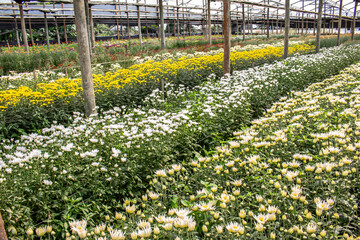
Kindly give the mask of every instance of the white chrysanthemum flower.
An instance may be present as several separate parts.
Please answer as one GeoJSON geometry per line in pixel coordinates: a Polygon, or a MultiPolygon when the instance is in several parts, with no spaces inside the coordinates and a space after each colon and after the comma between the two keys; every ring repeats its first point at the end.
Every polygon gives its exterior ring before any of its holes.
{"type": "Polygon", "coordinates": [[[111,230],[110,233],[111,239],[114,240],[124,240],[125,238],[125,232],[123,232],[120,230],[111,230]]]}

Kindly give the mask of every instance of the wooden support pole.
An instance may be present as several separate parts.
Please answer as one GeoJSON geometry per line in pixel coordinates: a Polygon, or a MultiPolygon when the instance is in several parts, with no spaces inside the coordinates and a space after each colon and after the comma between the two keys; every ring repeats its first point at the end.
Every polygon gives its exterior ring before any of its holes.
{"type": "MultiPolygon", "coordinates": [[[[117,36],[117,40],[120,40],[120,35],[119,22],[118,11],[115,12],[116,18],[115,16],[116,20],[116,28],[117,36]]],[[[117,3],[115,6],[115,10],[117,10],[118,6],[120,9],[120,5],[119,7],[117,3]]]]}
{"type": "MultiPolygon", "coordinates": [[[[179,14],[179,7],[177,7],[177,18],[176,16],[177,20],[177,38],[179,41],[180,33],[180,29],[179,14]]],[[[178,0],[176,0],[176,5],[179,6],[178,0]]]]}
{"type": "Polygon", "coordinates": [[[290,21],[290,0],[285,0],[285,26],[284,43],[284,58],[285,60],[288,56],[289,37],[290,21]]]}
{"type": "Polygon", "coordinates": [[[341,32],[342,18],[342,11],[343,3],[342,5],[343,1],[341,0],[340,0],[339,13],[338,29],[337,38],[337,46],[341,45],[340,44],[340,36],[341,32]]]}
{"type": "Polygon", "coordinates": [[[223,69],[224,75],[226,74],[230,74],[231,69],[230,68],[230,54],[231,34],[231,27],[230,8],[230,0],[223,0],[223,22],[224,42],[224,52],[223,69]]]}
{"type": "MultiPolygon", "coordinates": [[[[267,21],[266,19],[267,23],[266,21],[267,26],[267,30],[266,35],[267,33],[267,37],[269,40],[270,32],[270,27],[269,18],[270,12],[270,8],[268,7],[267,10],[267,21]]],[[[269,6],[269,0],[267,2],[267,3],[269,6]]]]}
{"type": "Polygon", "coordinates": [[[88,11],[85,11],[88,13],[87,18],[87,22],[89,27],[90,43],[90,51],[91,53],[91,48],[94,48],[95,46],[95,37],[94,24],[92,10],[92,5],[89,4],[89,0],[86,1],[88,2],[85,2],[85,9],[88,8],[88,11]]]}
{"type": "Polygon", "coordinates": [[[96,111],[95,106],[95,97],[93,85],[92,74],[90,53],[89,49],[89,45],[88,30],[86,20],[85,7],[84,0],[77,0],[73,1],[75,16],[75,20],[77,36],[78,48],[79,57],[81,70],[83,91],[85,104],[85,112],[86,116],[89,116],[96,111]]]}
{"type": "Polygon", "coordinates": [[[23,4],[21,3],[22,4],[18,4],[19,8],[20,15],[21,21],[22,37],[23,35],[24,48],[25,52],[29,53],[29,47],[27,37],[25,21],[23,8],[23,4]]]}
{"type": "MultiPolygon", "coordinates": [[[[182,31],[184,43],[186,41],[186,37],[185,34],[186,36],[185,31],[185,15],[183,10],[182,14],[182,18],[183,22],[182,27],[183,25],[183,29],[182,30],[184,31],[182,31]]],[[[184,6],[184,0],[182,0],[182,6],[184,6]]]]}
{"type": "MultiPolygon", "coordinates": [[[[304,33],[304,13],[302,13],[301,26],[301,34],[303,37],[304,33]]],[[[304,8],[304,0],[302,0],[302,10],[306,10],[304,8]]]]}
{"type": "Polygon", "coordinates": [[[32,29],[31,22],[31,18],[28,18],[29,31],[30,35],[31,45],[34,46],[35,45],[34,42],[33,34],[32,29]]]}
{"type": "MultiPolygon", "coordinates": [[[[142,44],[142,39],[141,26],[140,11],[140,7],[138,4],[137,9],[137,16],[138,32],[140,44],[142,44]]],[[[141,0],[137,0],[137,3],[141,2],[139,1],[141,0]]]]}
{"type": "Polygon", "coordinates": [[[20,47],[20,42],[19,33],[17,32],[19,32],[17,23],[16,16],[14,16],[15,29],[15,33],[17,42],[17,46],[20,47]]]}
{"type": "MultiPolygon", "coordinates": [[[[67,27],[65,18],[64,17],[63,21],[64,35],[65,43],[68,44],[67,31],[67,27]]],[[[61,6],[62,4],[62,8],[64,9],[64,4],[62,2],[61,6]]],[[[65,11],[63,10],[62,13],[64,16],[65,12],[65,11]]]]}
{"type": "Polygon", "coordinates": [[[212,38],[211,21],[211,0],[207,0],[207,28],[208,40],[210,46],[212,43],[212,38]]]}
{"type": "Polygon", "coordinates": [[[351,41],[355,40],[354,39],[355,30],[356,18],[356,14],[357,10],[358,2],[359,1],[355,0],[355,4],[354,9],[353,19],[351,25],[351,41]]]}
{"type": "Polygon", "coordinates": [[[321,27],[322,14],[323,4],[323,0],[319,0],[318,15],[317,25],[316,40],[316,52],[319,52],[320,50],[320,43],[321,27]]]}
{"type": "Polygon", "coordinates": [[[243,20],[242,24],[243,24],[242,28],[243,32],[243,41],[245,41],[245,31],[246,25],[245,10],[245,6],[246,5],[242,4],[242,14],[243,20]]]}
{"type": "Polygon", "coordinates": [[[163,0],[158,0],[159,2],[160,19],[160,37],[161,45],[161,49],[165,49],[165,36],[164,21],[163,4],[163,0]]]}
{"type": "Polygon", "coordinates": [[[323,30],[322,28],[323,32],[323,36],[325,34],[326,22],[326,2],[324,2],[323,5],[323,13],[324,21],[322,21],[322,22],[323,30]]]}
{"type": "Polygon", "coordinates": [[[0,213],[0,240],[7,240],[7,237],[5,229],[4,222],[1,215],[1,211],[0,213]]]}
{"type": "Polygon", "coordinates": [[[47,14],[45,11],[44,14],[45,28],[46,38],[46,42],[48,50],[50,49],[49,36],[49,31],[48,27],[47,14]]]}
{"type": "MultiPolygon", "coordinates": [[[[55,15],[54,17],[55,28],[56,32],[58,45],[59,45],[61,44],[59,30],[57,21],[57,17],[55,15]]],[[[53,7],[54,9],[56,8],[55,3],[53,3],[53,7]]]]}
{"type": "Polygon", "coordinates": [[[276,30],[276,34],[279,34],[279,27],[280,29],[279,24],[279,9],[277,4],[277,10],[276,25],[277,29],[276,30]]]}

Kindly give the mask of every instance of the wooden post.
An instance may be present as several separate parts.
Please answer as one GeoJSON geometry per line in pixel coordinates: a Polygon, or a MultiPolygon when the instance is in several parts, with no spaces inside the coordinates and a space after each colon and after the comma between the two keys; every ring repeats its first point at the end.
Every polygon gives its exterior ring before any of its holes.
{"type": "Polygon", "coordinates": [[[316,52],[319,52],[320,48],[320,43],[321,27],[322,14],[323,4],[323,0],[319,0],[318,15],[317,24],[316,41],[316,52]]]}
{"type": "MultiPolygon", "coordinates": [[[[68,44],[67,34],[67,30],[66,21],[64,17],[63,21],[64,35],[65,43],[68,44]]],[[[61,3],[62,7],[62,10],[63,8],[64,10],[64,6],[63,3],[61,3]]],[[[65,11],[63,10],[62,13],[63,14],[65,14],[65,11]]]]}
{"type": "MultiPolygon", "coordinates": [[[[266,32],[267,36],[268,40],[269,39],[270,31],[269,33],[270,29],[269,16],[270,12],[270,8],[268,7],[267,10],[267,34],[266,32]]],[[[267,3],[269,6],[269,0],[267,2],[267,3]]]]}
{"type": "Polygon", "coordinates": [[[20,47],[20,42],[19,35],[18,30],[19,32],[18,27],[16,17],[14,14],[15,29],[16,38],[18,47],[20,47]]]}
{"type": "Polygon", "coordinates": [[[90,33],[91,47],[94,48],[95,46],[95,41],[96,41],[94,28],[94,24],[92,10],[92,5],[89,4],[88,6],[89,10],[89,21],[90,33]]]}
{"type": "MultiPolygon", "coordinates": [[[[54,19],[55,27],[57,38],[58,45],[59,45],[61,44],[59,30],[57,21],[57,17],[55,15],[55,11],[54,13],[54,19]]],[[[55,3],[53,3],[53,7],[54,9],[56,8],[55,3]]]]}
{"type": "MultiPolygon", "coordinates": [[[[32,30],[31,19],[32,18],[28,17],[28,22],[30,37],[32,47],[33,46],[35,45],[34,42],[34,40],[32,30]]],[[[26,2],[25,4],[26,8],[28,5],[26,2]]],[[[29,12],[27,11],[26,11],[27,13],[29,12]]]]}
{"type": "MultiPolygon", "coordinates": [[[[140,7],[141,6],[137,5],[137,15],[138,31],[140,44],[142,44],[142,38],[141,27],[140,12],[140,7]]],[[[141,2],[139,1],[141,0],[137,0],[137,3],[141,2]]]]}
{"type": "Polygon", "coordinates": [[[163,4],[163,0],[158,0],[159,2],[160,21],[160,35],[161,45],[161,49],[165,49],[165,36],[164,25],[164,21],[163,4]]]}
{"type": "MultiPolygon", "coordinates": [[[[313,34],[315,37],[316,33],[316,14],[314,14],[314,18],[313,29],[313,34]]],[[[317,0],[315,0],[315,4],[314,7],[316,13],[317,10],[317,0]]]]}
{"type": "Polygon", "coordinates": [[[18,4],[19,8],[20,15],[21,21],[21,25],[22,33],[23,37],[24,47],[25,52],[29,53],[29,47],[27,37],[25,22],[23,7],[23,6],[22,2],[21,4],[18,4]]]}
{"type": "Polygon", "coordinates": [[[209,45],[213,44],[212,43],[211,21],[211,0],[207,0],[207,30],[209,45]]]}
{"type": "Polygon", "coordinates": [[[243,41],[245,41],[245,30],[246,26],[245,11],[245,6],[246,5],[242,4],[242,10],[243,24],[242,28],[243,32],[243,41]]]}
{"type": "Polygon", "coordinates": [[[226,74],[230,74],[231,69],[230,68],[230,54],[231,34],[231,27],[230,8],[230,0],[223,0],[223,21],[224,41],[224,52],[223,69],[224,75],[226,74]]]}
{"type": "Polygon", "coordinates": [[[276,15],[277,13],[276,22],[276,26],[277,30],[276,28],[276,34],[279,34],[279,8],[277,4],[277,11],[276,15]]]}
{"type": "Polygon", "coordinates": [[[76,0],[78,1],[73,1],[75,16],[76,31],[77,33],[78,50],[80,63],[82,78],[82,83],[85,105],[85,112],[86,116],[89,116],[96,111],[95,108],[95,97],[92,78],[91,60],[90,56],[89,45],[88,30],[87,26],[86,21],[85,7],[84,0],[76,0]]]}
{"type": "MultiPolygon", "coordinates": [[[[304,34],[304,13],[302,13],[301,28],[301,36],[305,35],[304,34]]],[[[304,0],[302,0],[302,10],[304,10],[304,0]]]]}
{"type": "Polygon", "coordinates": [[[322,21],[322,22],[323,30],[322,28],[323,34],[325,34],[326,22],[326,2],[324,2],[323,5],[323,13],[324,21],[322,21]]]}
{"type": "Polygon", "coordinates": [[[129,18],[129,14],[127,0],[126,1],[126,8],[127,22],[127,28],[129,43],[129,49],[130,47],[131,40],[129,39],[131,39],[130,36],[130,27],[129,18]]]}
{"type": "Polygon", "coordinates": [[[353,16],[353,20],[351,24],[351,41],[355,40],[354,39],[355,30],[356,18],[356,13],[358,4],[358,0],[355,0],[354,12],[353,16]]]}
{"type": "Polygon", "coordinates": [[[285,0],[285,26],[284,43],[284,58],[285,60],[288,56],[289,37],[290,21],[290,0],[285,0]]]}
{"type": "Polygon", "coordinates": [[[7,240],[7,237],[5,229],[4,222],[1,215],[1,211],[0,213],[0,240],[7,240]]]}
{"type": "MultiPolygon", "coordinates": [[[[180,30],[179,15],[179,7],[177,7],[177,38],[179,41],[180,34],[180,30]]],[[[179,6],[178,0],[176,0],[176,6],[179,6]]]]}
{"type": "MultiPolygon", "coordinates": [[[[119,22],[118,13],[117,8],[118,10],[118,5],[116,1],[115,7],[116,23],[117,39],[118,40],[120,40],[119,22]]],[[[119,7],[120,9],[120,6],[119,7]]]]}
{"type": "Polygon", "coordinates": [[[342,9],[343,3],[342,5],[343,1],[341,0],[340,0],[339,15],[338,29],[337,38],[337,46],[341,45],[340,44],[340,36],[341,32],[342,18],[342,9]]]}
{"type": "Polygon", "coordinates": [[[44,16],[45,26],[46,38],[46,42],[48,50],[50,49],[49,36],[48,22],[47,19],[47,14],[44,10],[44,16]]]}

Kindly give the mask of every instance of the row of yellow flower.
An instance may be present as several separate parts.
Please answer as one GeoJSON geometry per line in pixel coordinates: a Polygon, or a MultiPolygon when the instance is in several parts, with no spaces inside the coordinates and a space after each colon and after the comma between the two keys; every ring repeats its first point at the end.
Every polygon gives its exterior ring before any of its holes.
{"type": "MultiPolygon", "coordinates": [[[[95,92],[98,93],[114,89],[122,88],[125,86],[131,86],[159,81],[161,79],[167,80],[175,78],[180,72],[186,71],[193,76],[197,76],[202,72],[213,72],[222,68],[223,54],[204,56],[191,58],[184,57],[177,60],[169,59],[159,62],[155,62],[149,61],[145,63],[134,65],[127,69],[120,69],[114,73],[109,72],[104,75],[94,75],[93,78],[95,92]]],[[[82,89],[81,84],[81,79],[74,79],[62,78],[52,82],[38,84],[37,88],[33,89],[23,86],[16,89],[0,91],[0,109],[4,110],[10,106],[14,106],[18,104],[23,100],[27,100],[34,104],[47,105],[51,104],[56,100],[60,99],[64,101],[70,101],[72,97],[81,96],[82,89]]],[[[231,64],[258,63],[267,59],[282,58],[283,47],[268,47],[264,49],[231,53],[231,64]]],[[[289,53],[306,53],[311,51],[315,48],[310,45],[296,45],[289,48],[289,53]]]]}

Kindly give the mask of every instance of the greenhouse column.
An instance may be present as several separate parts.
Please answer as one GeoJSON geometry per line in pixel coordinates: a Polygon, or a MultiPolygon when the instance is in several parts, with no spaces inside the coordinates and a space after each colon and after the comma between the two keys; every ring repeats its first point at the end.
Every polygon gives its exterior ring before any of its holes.
{"type": "Polygon", "coordinates": [[[207,26],[208,39],[210,46],[212,43],[212,39],[211,34],[212,36],[211,29],[211,10],[210,6],[211,0],[207,0],[207,26]]]}
{"type": "Polygon", "coordinates": [[[3,220],[0,212],[0,240],[7,240],[7,237],[5,229],[3,220]]]}
{"type": "Polygon", "coordinates": [[[91,6],[88,2],[87,4],[88,8],[88,14],[90,35],[91,44],[91,48],[94,48],[95,46],[95,36],[94,25],[92,9],[92,4],[91,6]]]}
{"type": "Polygon", "coordinates": [[[161,45],[161,49],[165,49],[165,37],[164,24],[163,7],[163,0],[159,0],[159,4],[160,18],[160,33],[161,45]]]}
{"type": "Polygon", "coordinates": [[[91,114],[95,112],[95,98],[92,77],[92,73],[90,56],[89,45],[88,30],[86,20],[84,0],[77,0],[73,1],[73,5],[74,3],[75,20],[77,36],[78,48],[79,57],[81,70],[83,91],[85,104],[85,112],[86,116],[90,116],[91,114]]]}
{"type": "Polygon", "coordinates": [[[351,39],[353,42],[354,38],[355,29],[356,21],[356,13],[358,4],[358,0],[355,0],[355,4],[354,11],[353,19],[351,27],[351,39]]]}
{"type": "Polygon", "coordinates": [[[231,34],[231,28],[230,9],[230,0],[223,0],[223,22],[224,42],[224,58],[223,62],[224,66],[223,67],[224,75],[230,73],[230,54],[231,34]]]}
{"type": "Polygon", "coordinates": [[[316,41],[316,52],[319,52],[320,48],[320,43],[321,27],[322,14],[323,4],[323,0],[319,0],[318,16],[317,23],[316,41]]]}
{"type": "Polygon", "coordinates": [[[284,43],[284,58],[285,60],[288,56],[288,52],[289,38],[290,18],[290,0],[286,0],[285,3],[285,26],[284,43]]]}
{"type": "MultiPolygon", "coordinates": [[[[267,8],[267,31],[266,35],[267,33],[267,37],[269,40],[269,36],[270,32],[269,34],[270,29],[269,16],[270,12],[270,8],[268,7],[267,8]]],[[[269,0],[267,2],[268,6],[269,5],[269,0]]]]}
{"type": "Polygon", "coordinates": [[[48,50],[50,49],[49,36],[48,22],[47,19],[47,14],[44,10],[44,16],[45,26],[46,38],[46,42],[48,50]]]}
{"type": "Polygon", "coordinates": [[[338,29],[337,38],[337,46],[341,45],[340,44],[340,35],[341,31],[342,19],[342,9],[343,3],[342,5],[342,0],[340,0],[339,15],[338,29]]]}
{"type": "Polygon", "coordinates": [[[19,5],[19,9],[21,21],[21,25],[22,33],[23,37],[24,45],[25,52],[29,53],[29,48],[28,43],[26,30],[25,23],[23,7],[23,5],[21,2],[19,5]]]}
{"type": "MultiPolygon", "coordinates": [[[[138,30],[140,44],[142,44],[142,38],[141,27],[140,12],[140,7],[141,6],[137,5],[137,14],[138,30]]],[[[137,0],[138,5],[139,4],[139,0],[137,0]]]]}
{"type": "Polygon", "coordinates": [[[245,31],[246,25],[245,10],[245,6],[246,5],[242,4],[242,11],[243,23],[242,21],[243,25],[242,29],[243,33],[243,41],[245,41],[245,31]]]}

